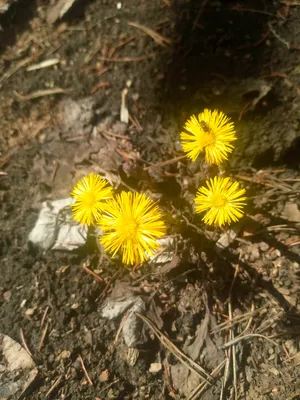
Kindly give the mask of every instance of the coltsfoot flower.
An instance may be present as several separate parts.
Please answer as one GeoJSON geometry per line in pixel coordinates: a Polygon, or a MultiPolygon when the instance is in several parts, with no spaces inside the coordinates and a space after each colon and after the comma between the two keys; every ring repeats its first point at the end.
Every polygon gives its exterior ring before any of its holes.
{"type": "Polygon", "coordinates": [[[102,177],[91,172],[91,174],[81,179],[76,185],[70,194],[75,199],[75,203],[72,205],[73,215],[74,219],[84,225],[85,224],[90,225],[94,224],[105,207],[106,201],[112,198],[112,188],[107,181],[101,178],[102,177]]]}
{"type": "Polygon", "coordinates": [[[207,187],[203,186],[199,188],[195,200],[196,207],[195,208],[197,213],[206,212],[203,218],[204,222],[209,225],[214,225],[220,227],[231,222],[235,222],[243,216],[243,206],[247,203],[243,202],[246,200],[245,193],[245,189],[239,188],[239,183],[231,181],[230,178],[214,177],[213,179],[209,179],[206,183],[207,187]]]}
{"type": "Polygon", "coordinates": [[[156,203],[149,198],[144,194],[125,192],[123,191],[112,199],[108,201],[107,206],[100,218],[99,223],[100,228],[103,230],[104,234],[99,242],[103,245],[105,250],[115,256],[118,251],[122,254],[122,263],[131,265],[144,262],[161,246],[156,241],[165,235],[166,229],[160,210],[156,203]]]}
{"type": "Polygon", "coordinates": [[[188,132],[181,132],[180,136],[183,150],[192,161],[195,161],[201,152],[205,151],[205,161],[210,164],[219,164],[228,158],[228,154],[232,152],[233,146],[231,143],[236,140],[234,125],[230,120],[223,112],[213,111],[206,109],[196,117],[195,115],[191,116],[183,128],[188,132]]]}

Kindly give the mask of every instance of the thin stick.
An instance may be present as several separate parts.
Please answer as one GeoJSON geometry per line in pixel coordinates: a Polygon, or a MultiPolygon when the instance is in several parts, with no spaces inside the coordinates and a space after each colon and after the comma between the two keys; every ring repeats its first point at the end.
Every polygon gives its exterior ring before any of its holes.
{"type": "Polygon", "coordinates": [[[167,45],[172,45],[172,41],[161,35],[155,31],[141,24],[134,22],[128,22],[128,26],[129,25],[141,30],[148,35],[158,44],[164,47],[167,45]]]}
{"type": "Polygon", "coordinates": [[[99,57],[97,58],[101,61],[112,62],[137,62],[147,60],[153,57],[150,55],[148,56],[128,57],[117,58],[115,57],[110,58],[108,57],[99,57]]]}
{"type": "MultiPolygon", "coordinates": [[[[236,360],[236,348],[235,343],[232,347],[232,356],[233,376],[233,380],[234,392],[234,396],[235,400],[237,400],[237,379],[236,360]]],[[[231,299],[230,300],[228,306],[229,317],[229,321],[231,321],[232,317],[232,308],[231,299]]],[[[234,340],[234,331],[232,326],[230,329],[230,339],[233,340],[234,340]]],[[[237,267],[236,272],[238,269],[238,264],[237,267]]],[[[237,273],[236,273],[234,278],[236,277],[237,273]]],[[[231,298],[231,294],[230,297],[231,298]]]]}
{"type": "Polygon", "coordinates": [[[205,6],[207,2],[207,0],[203,0],[201,7],[200,7],[197,15],[195,19],[192,27],[192,31],[194,31],[198,24],[200,17],[202,14],[205,6]]]}
{"type": "Polygon", "coordinates": [[[122,135],[118,134],[111,133],[111,132],[106,131],[104,132],[99,132],[102,133],[104,135],[108,136],[122,139],[126,140],[130,140],[131,139],[127,136],[122,135]]]}
{"type": "Polygon", "coordinates": [[[277,33],[273,27],[271,21],[270,23],[269,21],[268,26],[273,35],[282,43],[289,49],[291,48],[291,44],[288,41],[283,38],[277,33]]]}
{"type": "MultiPolygon", "coordinates": [[[[264,306],[252,312],[249,312],[242,315],[240,315],[233,317],[231,322],[230,326],[234,326],[236,324],[247,320],[249,316],[253,316],[260,313],[261,312],[266,312],[266,306],[264,306]]],[[[228,323],[227,321],[223,323],[222,323],[215,327],[216,328],[211,329],[211,333],[216,333],[221,331],[227,328],[228,330],[228,323]]]]}
{"type": "Polygon", "coordinates": [[[22,328],[20,328],[20,334],[23,346],[30,356],[33,357],[33,356],[28,347],[26,342],[24,334],[22,328]]]}
{"type": "Polygon", "coordinates": [[[220,345],[220,349],[226,349],[238,343],[243,340],[248,340],[254,337],[257,337],[262,338],[268,341],[274,345],[277,346],[279,346],[276,342],[263,335],[253,333],[255,334],[250,334],[242,336],[243,337],[238,337],[233,340],[228,342],[221,346],[220,345]]]}
{"type": "Polygon", "coordinates": [[[122,320],[119,327],[114,341],[114,345],[116,345],[117,342],[120,334],[129,316],[130,312],[131,311],[127,311],[123,318],[122,319],[122,320]]]}
{"type": "Polygon", "coordinates": [[[163,362],[163,365],[165,373],[167,379],[167,383],[169,388],[169,390],[172,395],[172,397],[176,399],[175,391],[172,385],[169,372],[168,369],[168,362],[167,360],[163,362]]]}
{"type": "Polygon", "coordinates": [[[179,156],[162,162],[156,163],[158,164],[153,164],[149,166],[144,168],[144,170],[148,170],[150,169],[159,167],[164,166],[175,163],[176,162],[182,159],[186,158],[186,156],[179,156]]]}
{"type": "Polygon", "coordinates": [[[82,357],[79,354],[79,359],[83,370],[86,377],[90,385],[93,386],[93,383],[91,379],[88,374],[83,361],[82,357]]]}
{"type": "Polygon", "coordinates": [[[74,89],[69,89],[55,88],[57,89],[53,89],[39,90],[31,93],[31,94],[24,96],[18,93],[17,91],[13,90],[13,92],[20,100],[25,101],[37,98],[48,96],[56,94],[64,94],[68,93],[74,89]]]}
{"type": "Polygon", "coordinates": [[[59,377],[51,387],[46,394],[46,398],[50,396],[50,395],[55,389],[59,384],[61,381],[63,377],[63,375],[60,375],[59,377]]]}
{"type": "Polygon", "coordinates": [[[0,79],[0,87],[2,86],[2,82],[10,77],[15,73],[21,68],[23,67],[30,62],[33,58],[34,57],[28,57],[18,63],[17,65],[13,67],[3,75],[0,79]]]}
{"type": "Polygon", "coordinates": [[[188,357],[173,344],[156,326],[151,320],[141,314],[135,312],[135,314],[147,324],[154,332],[157,337],[164,346],[167,347],[170,352],[178,359],[189,369],[193,372],[197,374],[200,379],[204,379],[209,385],[213,385],[213,378],[197,363],[188,357]]]}
{"type": "Polygon", "coordinates": [[[42,349],[46,335],[49,325],[49,323],[47,323],[43,331],[42,335],[38,349],[39,352],[42,349]]]}
{"type": "Polygon", "coordinates": [[[119,382],[120,379],[117,379],[115,380],[109,384],[104,387],[99,393],[99,395],[108,389],[116,383],[119,382]]]}
{"type": "Polygon", "coordinates": [[[59,162],[56,160],[54,160],[53,162],[54,168],[53,166],[53,171],[51,177],[51,183],[53,183],[55,178],[56,174],[57,171],[59,166],[59,162]]]}
{"type": "MultiPolygon", "coordinates": [[[[249,329],[253,320],[253,314],[250,317],[250,318],[245,328],[238,336],[239,337],[244,335],[249,329]]],[[[251,307],[252,314],[254,311],[255,307],[253,302],[252,304],[251,307]]]]}
{"type": "Polygon", "coordinates": [[[43,327],[46,316],[49,309],[49,306],[47,306],[43,315],[41,322],[41,327],[43,327]]]}
{"type": "Polygon", "coordinates": [[[95,278],[98,282],[103,283],[104,281],[105,280],[93,271],[88,268],[87,266],[83,266],[83,268],[82,266],[83,270],[95,278]]]}
{"type": "MultiPolygon", "coordinates": [[[[193,391],[188,399],[189,400],[196,400],[208,386],[207,383],[203,382],[201,382],[193,391]]],[[[226,359],[225,359],[212,371],[211,376],[212,376],[216,379],[224,366],[226,362],[226,359]]]]}
{"type": "Polygon", "coordinates": [[[131,122],[136,128],[139,132],[142,132],[143,131],[143,127],[140,124],[136,117],[131,116],[129,112],[128,115],[129,119],[131,122]]]}

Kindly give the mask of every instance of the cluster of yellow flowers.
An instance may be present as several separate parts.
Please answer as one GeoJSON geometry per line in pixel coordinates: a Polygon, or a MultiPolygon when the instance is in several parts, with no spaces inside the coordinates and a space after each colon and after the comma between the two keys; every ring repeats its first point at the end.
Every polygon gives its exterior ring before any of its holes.
{"type": "MultiPolygon", "coordinates": [[[[184,129],[188,132],[181,132],[181,139],[183,150],[192,161],[195,161],[201,152],[205,151],[205,159],[208,164],[214,164],[219,165],[224,161],[228,159],[228,154],[232,152],[233,148],[232,142],[236,140],[234,125],[223,112],[213,111],[206,109],[196,117],[194,115],[186,122],[184,129]]],[[[220,227],[231,222],[235,222],[244,215],[242,210],[246,200],[245,193],[245,189],[239,189],[239,182],[234,182],[228,177],[223,178],[218,176],[208,180],[205,186],[199,188],[195,200],[196,207],[195,208],[197,213],[206,212],[202,220],[207,224],[220,227]]]]}
{"type": "Polygon", "coordinates": [[[159,247],[157,240],[165,235],[166,231],[166,227],[161,212],[155,202],[153,201],[144,194],[128,192],[123,191],[119,194],[113,196],[113,191],[109,183],[98,175],[92,173],[79,181],[71,193],[75,201],[72,205],[74,219],[82,224],[91,225],[97,224],[105,234],[100,238],[100,242],[106,251],[114,256],[119,250],[122,254],[122,260],[124,264],[131,264],[142,263],[152,256],[159,247]]]}
{"type": "MultiPolygon", "coordinates": [[[[120,252],[122,256],[122,263],[131,265],[144,262],[155,253],[159,247],[157,240],[163,237],[166,232],[166,226],[163,220],[163,215],[157,204],[144,194],[128,192],[123,191],[115,196],[109,183],[98,175],[92,173],[79,181],[71,193],[75,201],[72,205],[74,219],[80,223],[88,226],[97,224],[105,234],[99,239],[105,250],[113,256],[120,252]]],[[[218,165],[228,158],[228,154],[232,151],[233,147],[231,143],[236,140],[235,132],[233,124],[222,112],[206,110],[197,116],[192,116],[186,123],[184,128],[187,132],[181,132],[182,148],[194,162],[203,150],[206,162],[218,165]]],[[[206,187],[199,187],[195,200],[195,208],[197,213],[205,212],[203,220],[206,224],[220,227],[242,217],[245,198],[245,190],[239,188],[239,183],[231,181],[230,178],[215,177],[206,181],[206,187]]]]}

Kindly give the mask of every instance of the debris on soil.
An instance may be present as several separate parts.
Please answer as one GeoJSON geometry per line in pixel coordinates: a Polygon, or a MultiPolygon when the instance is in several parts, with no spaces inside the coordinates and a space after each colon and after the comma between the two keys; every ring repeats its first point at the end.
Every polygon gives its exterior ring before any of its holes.
{"type": "Polygon", "coordinates": [[[14,2],[19,1],[17,0],[0,0],[0,14],[5,13],[14,2]]]}
{"type": "Polygon", "coordinates": [[[135,312],[139,312],[144,313],[146,309],[146,305],[143,299],[134,293],[137,291],[124,283],[117,281],[110,297],[106,301],[101,310],[101,315],[105,318],[114,319],[126,316],[121,328],[125,342],[128,347],[134,347],[139,343],[143,343],[143,338],[141,330],[141,321],[136,317],[135,312]]]}
{"type": "MultiPolygon", "coordinates": [[[[0,253],[1,261],[0,300],[0,331],[17,341],[21,331],[22,345],[32,351],[32,359],[38,360],[39,378],[22,395],[24,400],[55,399],[145,399],[158,400],[176,398],[213,400],[238,397],[254,400],[272,398],[277,400],[296,399],[299,394],[299,366],[300,186],[299,161],[300,81],[299,64],[300,34],[299,27],[300,7],[290,1],[233,0],[228,3],[190,0],[149,2],[143,1],[71,0],[29,1],[0,0],[1,29],[0,80],[0,253]],[[69,193],[80,178],[93,172],[109,180],[117,193],[123,190],[144,192],[160,204],[165,214],[168,231],[159,251],[148,263],[128,269],[116,258],[107,258],[94,243],[86,243],[86,232],[72,221],[69,193]],[[184,120],[206,108],[224,111],[234,123],[238,140],[230,158],[220,169],[199,162],[189,163],[182,152],[179,139],[184,120]],[[226,232],[205,227],[194,211],[194,195],[204,181],[215,175],[227,174],[247,190],[247,217],[226,232]],[[34,251],[33,245],[45,250],[55,248],[61,251],[34,251]]],[[[0,396],[4,397],[22,383],[13,398],[19,398],[32,371],[35,376],[37,367],[33,364],[16,374],[7,372],[7,361],[0,348],[0,396]],[[13,379],[3,388],[3,379],[13,379]]]]}
{"type": "Polygon", "coordinates": [[[295,203],[287,202],[284,207],[282,214],[282,218],[292,222],[300,223],[300,211],[297,204],[295,203]]]}
{"type": "Polygon", "coordinates": [[[58,0],[58,2],[50,7],[47,14],[47,22],[52,24],[56,22],[59,19],[63,18],[63,17],[69,10],[72,6],[76,0],[58,0]]]}
{"type": "Polygon", "coordinates": [[[28,238],[28,243],[39,247],[44,250],[62,250],[71,251],[85,244],[87,237],[87,231],[79,224],[74,221],[72,214],[71,204],[75,201],[71,198],[66,199],[42,202],[42,207],[38,219],[28,238]]]}
{"type": "Polygon", "coordinates": [[[36,366],[32,358],[24,348],[18,343],[8,336],[1,333],[0,334],[0,398],[4,400],[7,399],[16,399],[20,398],[22,394],[34,381],[38,373],[36,366]]]}

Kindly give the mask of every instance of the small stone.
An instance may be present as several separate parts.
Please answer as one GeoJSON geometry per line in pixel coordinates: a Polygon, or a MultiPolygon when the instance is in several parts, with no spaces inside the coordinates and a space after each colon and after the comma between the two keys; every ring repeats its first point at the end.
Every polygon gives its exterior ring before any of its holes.
{"type": "Polygon", "coordinates": [[[34,314],[35,310],[35,308],[30,308],[26,310],[25,313],[26,316],[32,316],[34,314]]]}
{"type": "Polygon", "coordinates": [[[160,371],[161,371],[162,368],[162,364],[160,363],[151,363],[149,370],[150,373],[156,373],[160,371]]]}
{"type": "Polygon", "coordinates": [[[5,301],[9,301],[12,295],[12,292],[11,291],[7,291],[3,293],[3,297],[5,301]]]}
{"type": "Polygon", "coordinates": [[[109,379],[110,373],[108,370],[103,370],[105,371],[102,371],[99,377],[99,381],[101,382],[105,382],[109,379]]]}
{"type": "Polygon", "coordinates": [[[260,250],[264,252],[265,252],[269,249],[269,245],[267,243],[263,242],[262,241],[259,245],[260,250]]]}

